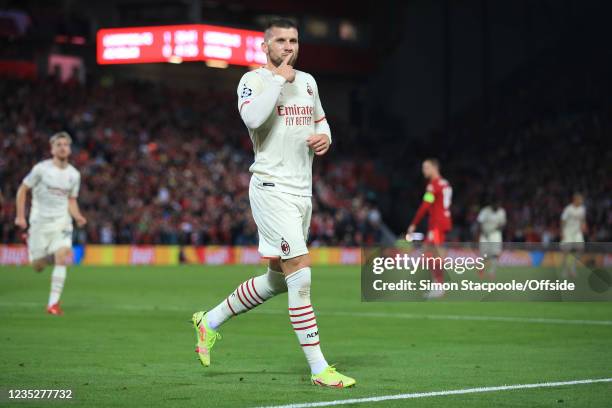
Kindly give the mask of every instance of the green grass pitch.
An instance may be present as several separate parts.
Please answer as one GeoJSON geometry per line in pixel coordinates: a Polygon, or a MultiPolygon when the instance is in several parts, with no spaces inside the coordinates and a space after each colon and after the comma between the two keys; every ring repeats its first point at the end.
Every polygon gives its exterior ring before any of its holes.
{"type": "MultiPolygon", "coordinates": [[[[357,379],[357,387],[345,390],[321,389],[310,385],[306,362],[288,320],[286,295],[281,295],[249,313],[233,319],[221,328],[223,338],[214,348],[211,368],[200,367],[194,352],[195,336],[189,321],[193,312],[214,306],[246,278],[266,271],[258,266],[185,266],[177,267],[70,267],[63,298],[64,317],[49,316],[44,311],[49,288],[50,269],[39,275],[24,267],[0,267],[0,373],[1,405],[21,407],[32,406],[109,407],[134,406],[159,407],[252,407],[490,386],[537,383],[612,377],[612,325],[554,323],[550,322],[487,320],[486,316],[503,317],[583,320],[611,320],[612,303],[463,303],[457,302],[361,303],[358,267],[313,267],[312,301],[317,313],[323,351],[330,363],[335,363],[340,371],[357,379]],[[72,402],[6,401],[6,389],[69,389],[75,390],[72,402]],[[480,316],[485,320],[459,320],[463,317],[480,316]]],[[[351,405],[365,407],[612,407],[612,383],[592,384],[444,396],[351,405]]]]}

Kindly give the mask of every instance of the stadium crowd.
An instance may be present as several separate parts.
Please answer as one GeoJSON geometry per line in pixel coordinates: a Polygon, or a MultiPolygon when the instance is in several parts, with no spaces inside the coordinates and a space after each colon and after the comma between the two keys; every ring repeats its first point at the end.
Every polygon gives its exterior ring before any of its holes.
{"type": "MultiPolygon", "coordinates": [[[[236,96],[232,93],[210,90],[194,92],[145,83],[130,82],[117,84],[104,80],[86,85],[73,81],[63,84],[51,78],[34,81],[1,81],[1,94],[6,96],[0,103],[0,139],[3,153],[0,157],[0,185],[4,198],[0,219],[0,243],[20,242],[20,235],[13,223],[15,216],[15,193],[23,178],[35,163],[49,156],[48,138],[56,131],[66,130],[73,136],[73,153],[71,161],[82,175],[79,203],[89,222],[83,231],[77,231],[77,242],[102,243],[175,244],[224,244],[247,245],[257,243],[257,233],[248,202],[249,167],[253,156],[251,142],[235,108],[236,96]]],[[[343,159],[339,152],[332,152],[329,157],[317,158],[313,176],[314,196],[310,240],[312,245],[337,245],[356,246],[380,241],[381,216],[379,209],[368,197],[385,186],[372,171],[371,163],[343,159]]],[[[332,118],[332,132],[342,132],[342,126],[334,126],[332,118]]]]}
{"type": "MultiPolygon", "coordinates": [[[[447,237],[453,242],[475,241],[478,212],[490,197],[497,197],[508,213],[508,223],[503,235],[506,241],[548,243],[560,239],[560,215],[574,192],[581,192],[586,200],[588,230],[586,240],[605,242],[612,240],[611,160],[612,106],[606,102],[612,86],[605,64],[590,64],[590,72],[584,75],[582,65],[558,64],[553,57],[514,75],[492,95],[485,121],[478,105],[454,119],[448,130],[420,139],[396,138],[397,129],[369,128],[366,136],[339,119],[331,118],[334,146],[328,155],[317,159],[313,171],[314,197],[310,244],[358,246],[381,242],[383,218],[397,234],[402,233],[420,202],[425,185],[419,169],[422,158],[439,157],[443,174],[453,185],[453,230],[447,237]],[[363,150],[375,139],[377,143],[376,151],[363,150]],[[566,70],[554,70],[556,65],[567,66],[566,70]]],[[[15,192],[26,172],[38,161],[48,156],[48,137],[56,131],[67,130],[74,138],[72,161],[83,175],[79,204],[89,220],[86,230],[78,231],[77,242],[103,243],[256,244],[257,233],[248,204],[249,165],[252,161],[252,145],[235,109],[235,93],[210,90],[191,91],[138,82],[115,83],[105,78],[83,85],[74,80],[64,85],[50,78],[33,81],[1,81],[3,98],[0,102],[0,187],[5,200],[0,213],[0,242],[19,242],[19,235],[13,224],[15,192]]]]}

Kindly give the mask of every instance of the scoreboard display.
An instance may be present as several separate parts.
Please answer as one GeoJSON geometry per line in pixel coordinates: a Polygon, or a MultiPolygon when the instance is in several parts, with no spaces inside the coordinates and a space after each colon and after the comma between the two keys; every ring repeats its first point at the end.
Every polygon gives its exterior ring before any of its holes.
{"type": "Polygon", "coordinates": [[[266,56],[261,50],[261,44],[263,40],[263,32],[219,26],[193,24],[187,25],[159,26],[101,29],[97,33],[97,61],[100,65],[169,62],[198,61],[221,61],[232,65],[249,66],[266,64],[266,56]]]}

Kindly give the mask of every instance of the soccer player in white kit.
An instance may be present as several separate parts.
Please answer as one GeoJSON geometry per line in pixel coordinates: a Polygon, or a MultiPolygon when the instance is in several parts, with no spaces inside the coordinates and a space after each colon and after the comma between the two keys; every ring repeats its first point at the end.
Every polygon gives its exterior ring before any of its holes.
{"type": "Polygon", "coordinates": [[[486,257],[485,264],[485,268],[490,278],[494,279],[496,271],[498,258],[502,251],[503,240],[502,231],[506,223],[506,213],[497,199],[493,199],[490,205],[485,206],[478,214],[477,221],[479,224],[479,246],[481,254],[486,257]]]}
{"type": "Polygon", "coordinates": [[[238,110],[249,132],[254,148],[255,160],[250,169],[252,175],[249,192],[252,213],[258,228],[260,254],[270,260],[267,273],[247,280],[210,312],[196,312],[192,318],[198,340],[196,351],[202,364],[207,367],[210,363],[210,350],[218,337],[217,328],[232,317],[251,310],[277,294],[288,292],[288,310],[291,323],[311,369],[311,381],[314,385],[342,388],[353,386],[356,380],[339,373],[327,363],[321,351],[316,317],[310,298],[311,276],[311,262],[306,244],[312,211],[312,164],[314,155],[324,155],[331,145],[331,133],[320,100],[316,81],[311,75],[293,68],[298,56],[299,45],[297,28],[290,20],[279,19],[271,22],[265,32],[262,48],[268,59],[265,66],[245,74],[238,85],[238,110]]]}
{"type": "Polygon", "coordinates": [[[71,151],[71,138],[67,132],[61,132],[52,136],[50,140],[52,159],[47,159],[35,165],[25,178],[18,190],[16,199],[17,213],[15,224],[25,231],[28,227],[25,217],[26,199],[28,192],[32,190],[32,205],[29,217],[29,228],[27,241],[29,260],[38,273],[49,263],[55,263],[51,279],[51,289],[46,312],[55,315],[61,315],[60,299],[66,276],[67,265],[70,259],[72,245],[73,217],[79,227],[85,225],[86,221],[79,209],[77,199],[80,183],[80,174],[68,161],[71,151]],[[47,259],[53,257],[52,262],[47,259]]]}
{"type": "Polygon", "coordinates": [[[576,276],[576,260],[577,252],[581,252],[584,248],[584,234],[587,230],[586,219],[586,210],[583,204],[583,198],[581,194],[575,193],[572,199],[572,203],[566,206],[561,216],[561,226],[562,234],[560,247],[564,254],[562,263],[563,267],[563,275],[569,274],[574,277],[576,276]],[[568,258],[571,258],[571,264],[568,265],[568,258]]]}

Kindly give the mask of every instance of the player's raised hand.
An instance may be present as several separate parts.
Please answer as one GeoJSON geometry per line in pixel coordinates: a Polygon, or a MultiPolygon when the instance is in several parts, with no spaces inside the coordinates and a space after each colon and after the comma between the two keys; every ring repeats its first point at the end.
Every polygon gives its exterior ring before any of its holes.
{"type": "Polygon", "coordinates": [[[330,140],[328,134],[315,134],[305,139],[309,147],[314,150],[315,154],[319,156],[324,155],[329,150],[330,146],[330,140]]]}
{"type": "Polygon", "coordinates": [[[15,225],[16,225],[21,228],[21,229],[26,230],[28,226],[25,217],[17,217],[15,220],[15,225]]]}
{"type": "Polygon", "coordinates": [[[291,83],[295,80],[295,71],[292,66],[288,64],[289,61],[293,55],[293,53],[289,53],[284,59],[282,63],[274,70],[274,73],[283,76],[287,81],[291,83]]]}

